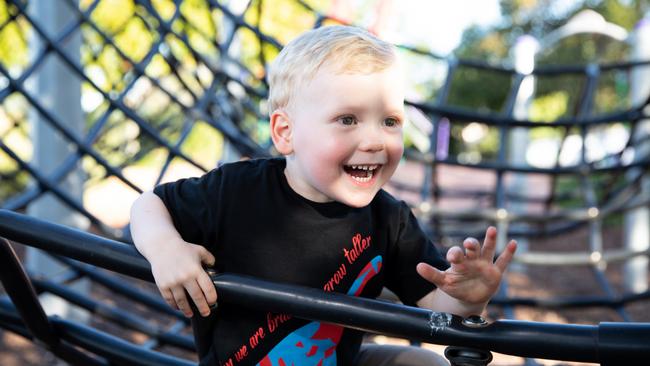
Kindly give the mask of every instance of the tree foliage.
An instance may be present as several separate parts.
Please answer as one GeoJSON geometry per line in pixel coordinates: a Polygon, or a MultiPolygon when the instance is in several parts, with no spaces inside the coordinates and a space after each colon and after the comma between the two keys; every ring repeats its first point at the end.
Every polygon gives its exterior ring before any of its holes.
{"type": "Polygon", "coordinates": [[[7,4],[6,0],[0,0],[0,63],[7,69],[12,69],[18,67],[24,67],[28,62],[27,42],[28,32],[28,27],[25,21],[16,20],[17,9],[13,5],[7,4]]]}
{"type": "MultiPolygon", "coordinates": [[[[194,106],[213,85],[220,71],[226,70],[232,78],[264,95],[266,66],[279,52],[274,42],[261,39],[254,28],[282,44],[315,25],[318,16],[308,7],[326,11],[332,0],[312,0],[307,5],[295,0],[153,0],[147,1],[125,0],[80,0],[60,2],[62,7],[78,6],[80,11],[87,14],[89,21],[82,20],[79,31],[82,37],[79,62],[88,80],[82,79],[82,102],[88,131],[100,121],[106,121],[92,147],[111,164],[122,167],[132,163],[161,164],[166,157],[164,149],[120,110],[111,106],[111,99],[117,99],[153,128],[171,144],[177,144],[188,124],[193,127],[182,144],[182,152],[206,166],[212,164],[221,155],[223,136],[206,121],[191,116],[183,106],[194,106]],[[253,29],[239,22],[239,17],[250,25],[253,29]]],[[[25,14],[32,2],[22,2],[26,9],[21,9],[11,1],[0,0],[0,65],[17,79],[36,61],[33,56],[40,53],[47,59],[57,58],[56,53],[36,49],[30,41],[35,34],[25,14]]],[[[29,105],[19,92],[0,101],[0,139],[29,162],[33,149],[27,129],[29,105]]],[[[217,87],[218,98],[229,99],[239,123],[251,137],[261,143],[269,141],[262,101],[258,96],[250,95],[249,109],[245,111],[240,101],[224,89],[236,86],[228,83],[217,87]],[[262,114],[255,113],[252,108],[259,108],[262,114]]],[[[14,161],[0,151],[0,180],[18,170],[14,161]]],[[[106,171],[91,159],[84,159],[84,168],[91,178],[101,179],[106,171]]],[[[47,19],[36,17],[36,23],[47,19]]],[[[0,198],[9,195],[3,191],[0,198]]]]}
{"type": "MultiPolygon", "coordinates": [[[[584,65],[622,62],[629,59],[630,45],[599,34],[578,34],[564,38],[552,44],[547,44],[549,34],[568,23],[573,17],[585,10],[591,10],[600,14],[606,21],[622,27],[629,33],[634,32],[635,25],[646,15],[650,16],[650,0],[629,1],[609,0],[578,0],[571,2],[556,0],[500,0],[502,19],[498,24],[485,28],[474,26],[464,32],[462,42],[454,52],[456,57],[463,59],[474,59],[508,67],[513,65],[511,50],[520,36],[531,35],[546,47],[538,51],[535,62],[537,67],[568,65],[584,65]]],[[[584,73],[565,73],[560,76],[536,76],[535,91],[528,118],[539,121],[553,121],[557,119],[574,117],[580,114],[587,78],[584,73]]],[[[476,70],[459,74],[455,78],[450,100],[453,104],[473,109],[483,109],[503,112],[503,103],[509,92],[512,81],[497,77],[492,73],[476,70]]],[[[629,108],[632,104],[629,97],[630,75],[625,69],[601,72],[596,88],[590,113],[602,113],[629,108]]],[[[553,136],[559,140],[566,132],[561,129],[539,127],[531,130],[530,137],[534,139],[553,136]]],[[[463,149],[461,141],[451,141],[452,150],[459,151],[463,149]]],[[[486,150],[483,154],[491,155],[486,150]]]]}

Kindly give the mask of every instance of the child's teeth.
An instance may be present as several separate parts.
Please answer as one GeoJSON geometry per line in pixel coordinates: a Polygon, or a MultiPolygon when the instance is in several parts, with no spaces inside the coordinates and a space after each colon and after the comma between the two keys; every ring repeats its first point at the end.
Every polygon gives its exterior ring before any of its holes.
{"type": "Polygon", "coordinates": [[[363,169],[367,171],[366,177],[364,177],[352,176],[353,179],[357,181],[362,183],[369,182],[372,178],[374,174],[374,171],[372,170],[368,171],[368,169],[363,169]]]}
{"type": "Polygon", "coordinates": [[[378,165],[350,165],[351,170],[352,169],[359,170],[373,170],[377,169],[378,165]]]}
{"type": "Polygon", "coordinates": [[[369,182],[373,177],[376,170],[378,169],[380,165],[375,164],[371,165],[348,165],[349,169],[356,171],[358,173],[350,172],[351,177],[358,182],[362,183],[369,182]]]}

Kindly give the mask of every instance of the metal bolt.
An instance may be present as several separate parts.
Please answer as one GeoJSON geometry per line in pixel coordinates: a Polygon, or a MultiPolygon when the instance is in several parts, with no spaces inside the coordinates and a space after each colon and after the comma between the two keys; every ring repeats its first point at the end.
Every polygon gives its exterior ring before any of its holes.
{"type": "Polygon", "coordinates": [[[468,317],[464,319],[463,318],[462,324],[468,327],[473,328],[479,328],[484,327],[488,325],[488,323],[485,319],[478,315],[472,315],[468,317]]]}

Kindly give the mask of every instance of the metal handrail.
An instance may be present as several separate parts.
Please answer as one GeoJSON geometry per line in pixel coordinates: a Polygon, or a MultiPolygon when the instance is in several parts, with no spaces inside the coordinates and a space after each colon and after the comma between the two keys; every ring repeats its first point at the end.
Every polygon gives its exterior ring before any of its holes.
{"type": "MultiPolygon", "coordinates": [[[[650,337],[650,323],[613,323],[605,322],[595,325],[560,324],[510,320],[499,320],[479,327],[466,325],[463,318],[454,315],[335,293],[326,293],[321,290],[288,284],[281,284],[234,274],[212,274],[212,279],[219,294],[219,301],[242,304],[266,311],[281,312],[305,319],[323,321],[365,331],[402,337],[430,343],[462,346],[490,350],[515,356],[554,359],[583,362],[595,362],[604,365],[625,364],[629,365],[640,364],[650,358],[650,345],[646,342],[650,337]]],[[[149,264],[136,250],[133,246],[5,210],[0,210],[0,236],[148,281],[152,280],[149,264]]]]}

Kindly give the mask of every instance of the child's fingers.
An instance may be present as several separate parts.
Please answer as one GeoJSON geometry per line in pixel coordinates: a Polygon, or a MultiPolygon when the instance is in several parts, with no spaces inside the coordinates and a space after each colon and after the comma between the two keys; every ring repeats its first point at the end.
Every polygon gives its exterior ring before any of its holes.
{"type": "Polygon", "coordinates": [[[496,251],[496,247],[497,231],[495,227],[491,226],[486,230],[486,233],[481,254],[481,258],[491,262],[493,259],[496,251]]]}
{"type": "Polygon", "coordinates": [[[477,259],[480,255],[481,250],[480,249],[480,245],[478,241],[474,238],[466,238],[463,243],[463,247],[465,248],[465,255],[468,259],[472,260],[477,259]]]}
{"type": "Polygon", "coordinates": [[[189,304],[187,298],[185,294],[185,288],[177,286],[172,288],[172,292],[174,297],[174,300],[179,310],[187,317],[192,317],[193,313],[189,304]]]}
{"type": "Polygon", "coordinates": [[[434,284],[438,287],[443,287],[444,285],[445,274],[437,269],[428,264],[421,262],[416,266],[416,270],[418,274],[428,281],[434,284]]]}
{"type": "Polygon", "coordinates": [[[460,247],[456,246],[450,248],[447,252],[446,258],[448,262],[454,265],[458,265],[462,264],[465,258],[465,255],[463,251],[460,247]]]}
{"type": "Polygon", "coordinates": [[[497,267],[501,270],[502,274],[504,272],[511,261],[513,257],[517,247],[515,240],[511,240],[508,244],[503,252],[497,259],[495,263],[497,267]]]}
{"type": "Polygon", "coordinates": [[[174,309],[179,310],[179,308],[174,299],[174,297],[171,290],[169,289],[161,289],[160,291],[163,298],[169,306],[173,308],[174,309]]]}
{"type": "Polygon", "coordinates": [[[202,289],[198,284],[197,280],[193,279],[185,283],[185,288],[190,296],[200,314],[204,317],[210,315],[210,310],[202,289]]]}
{"type": "Polygon", "coordinates": [[[215,304],[217,300],[217,295],[216,290],[213,283],[208,275],[204,273],[199,275],[197,279],[198,284],[200,287],[204,295],[206,300],[209,305],[215,304]]]}

